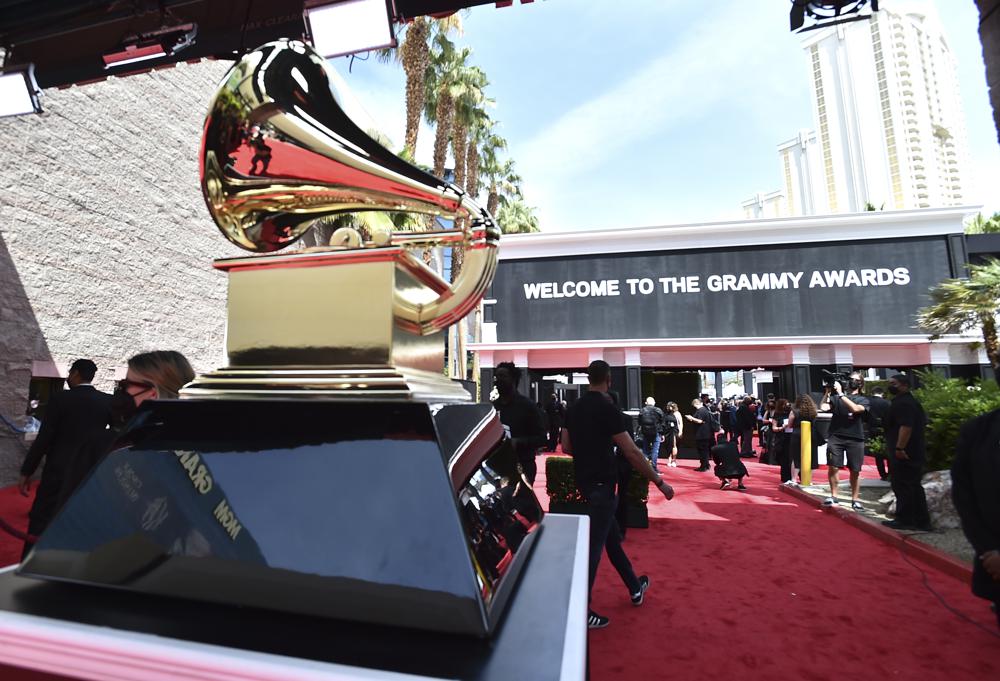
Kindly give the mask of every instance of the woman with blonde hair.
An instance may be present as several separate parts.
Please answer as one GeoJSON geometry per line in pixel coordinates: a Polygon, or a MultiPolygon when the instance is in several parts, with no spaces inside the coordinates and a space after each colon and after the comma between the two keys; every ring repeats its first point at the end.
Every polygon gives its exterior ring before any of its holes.
{"type": "MultiPolygon", "coordinates": [[[[781,472],[782,484],[793,484],[796,478],[797,464],[801,455],[801,421],[808,421],[815,424],[817,413],[816,404],[808,394],[801,394],[796,398],[785,426],[791,426],[786,444],[786,452],[781,461],[781,472]]],[[[816,468],[817,452],[817,441],[814,436],[811,441],[812,446],[811,457],[811,467],[816,468]]]]}
{"type": "Polygon", "coordinates": [[[195,378],[195,373],[187,359],[177,351],[168,350],[140,353],[129,359],[126,377],[117,381],[112,403],[112,428],[103,432],[93,440],[83,445],[62,487],[60,496],[62,506],[88,475],[118,442],[119,431],[129,422],[143,402],[154,399],[176,399],[181,388],[195,378]]]}

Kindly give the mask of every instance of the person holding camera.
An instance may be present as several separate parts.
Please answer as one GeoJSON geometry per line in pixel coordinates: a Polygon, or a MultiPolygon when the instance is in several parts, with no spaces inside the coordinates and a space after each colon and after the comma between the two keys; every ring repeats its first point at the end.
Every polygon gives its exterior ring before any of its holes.
{"type": "Polygon", "coordinates": [[[864,422],[870,407],[868,399],[861,394],[865,381],[859,372],[853,372],[848,376],[836,375],[825,385],[823,402],[827,403],[832,414],[827,441],[827,461],[830,496],[822,503],[826,506],[832,506],[838,503],[837,497],[839,481],[839,470],[845,466],[849,469],[852,495],[851,508],[859,512],[864,508],[858,500],[860,485],[860,474],[864,460],[865,443],[864,422]],[[845,387],[849,394],[843,395],[845,387]]]}

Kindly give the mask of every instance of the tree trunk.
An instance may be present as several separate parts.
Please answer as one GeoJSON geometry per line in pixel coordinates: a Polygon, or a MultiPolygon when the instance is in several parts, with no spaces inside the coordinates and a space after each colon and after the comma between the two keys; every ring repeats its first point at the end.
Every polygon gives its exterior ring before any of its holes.
{"type": "Polygon", "coordinates": [[[472,199],[478,201],[479,189],[479,156],[478,147],[474,142],[468,145],[465,164],[466,182],[465,187],[468,194],[472,199]]]}
{"type": "Polygon", "coordinates": [[[992,105],[998,141],[1000,141],[1000,0],[976,0],[981,16],[980,33],[990,97],[992,105]]]}
{"type": "Polygon", "coordinates": [[[453,116],[452,137],[451,141],[454,159],[454,164],[455,184],[461,188],[465,188],[466,178],[466,151],[468,135],[468,127],[462,123],[459,115],[453,116]]]}
{"type": "Polygon", "coordinates": [[[433,165],[434,175],[439,178],[443,178],[444,173],[452,121],[454,113],[454,103],[452,99],[446,92],[442,91],[439,95],[436,110],[436,130],[433,157],[433,165]]]}
{"type": "Polygon", "coordinates": [[[496,213],[499,202],[499,194],[495,186],[490,188],[487,201],[487,209],[491,216],[496,217],[496,213]]]}
{"type": "Polygon", "coordinates": [[[994,316],[985,313],[981,318],[985,349],[992,368],[1000,381],[1000,341],[998,341],[996,322],[994,316]]]}
{"type": "Polygon", "coordinates": [[[428,40],[430,32],[430,22],[423,18],[418,18],[412,22],[407,31],[401,50],[402,63],[406,77],[406,127],[404,148],[414,159],[420,120],[423,112],[425,97],[425,73],[430,61],[428,40]]]}

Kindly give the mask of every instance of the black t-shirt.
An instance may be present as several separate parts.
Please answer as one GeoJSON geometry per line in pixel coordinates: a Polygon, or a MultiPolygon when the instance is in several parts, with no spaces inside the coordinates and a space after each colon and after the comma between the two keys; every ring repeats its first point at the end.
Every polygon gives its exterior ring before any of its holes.
{"type": "Polygon", "coordinates": [[[870,407],[868,399],[862,395],[848,395],[847,399],[859,406],[863,406],[867,412],[854,414],[844,405],[840,396],[833,396],[831,400],[832,417],[829,429],[829,436],[838,436],[843,438],[861,441],[865,441],[864,426],[865,418],[870,407]]]}
{"type": "Polygon", "coordinates": [[[869,398],[870,406],[870,411],[868,425],[869,429],[874,433],[883,428],[883,421],[890,407],[890,401],[881,397],[873,396],[869,398]]]}
{"type": "Polygon", "coordinates": [[[927,420],[925,412],[919,402],[910,392],[897,395],[891,402],[888,412],[883,420],[883,426],[885,434],[886,456],[894,457],[900,426],[907,426],[911,427],[911,435],[905,449],[908,456],[911,460],[921,462],[926,459],[925,431],[927,420]]]}
{"type": "Polygon", "coordinates": [[[621,413],[607,398],[603,392],[588,391],[568,409],[565,424],[572,450],[577,488],[585,493],[598,484],[615,484],[617,480],[617,466],[614,455],[613,436],[625,431],[621,413]]]}
{"type": "Polygon", "coordinates": [[[714,439],[715,426],[714,423],[715,419],[709,408],[703,405],[695,413],[693,417],[702,421],[697,427],[695,435],[696,439],[714,439]]]}

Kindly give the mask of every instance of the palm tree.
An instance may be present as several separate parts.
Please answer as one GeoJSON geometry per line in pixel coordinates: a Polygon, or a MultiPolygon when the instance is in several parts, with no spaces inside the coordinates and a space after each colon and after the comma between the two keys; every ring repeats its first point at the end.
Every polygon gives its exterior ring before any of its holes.
{"type": "Polygon", "coordinates": [[[503,233],[508,234],[540,232],[538,219],[534,212],[534,208],[528,205],[519,197],[505,200],[500,207],[497,216],[497,221],[503,233]]]}
{"type": "Polygon", "coordinates": [[[514,163],[512,159],[508,159],[502,164],[490,165],[485,168],[485,172],[488,178],[489,186],[487,208],[491,215],[497,215],[497,210],[502,198],[510,197],[514,199],[522,199],[520,184],[524,180],[514,169],[514,163]]]}
{"type": "Polygon", "coordinates": [[[932,303],[918,312],[917,320],[920,327],[930,332],[932,340],[946,333],[957,333],[981,329],[984,341],[984,348],[995,373],[1000,381],[1000,345],[997,334],[997,313],[1000,300],[1000,260],[989,258],[983,265],[969,265],[969,277],[965,279],[947,279],[928,292],[932,303]]]}
{"type": "Polygon", "coordinates": [[[986,218],[982,213],[976,215],[966,223],[965,230],[966,234],[1000,233],[1000,212],[995,212],[990,218],[986,218]]]}
{"type": "Polygon", "coordinates": [[[412,158],[415,154],[420,121],[424,111],[427,75],[431,64],[430,45],[437,35],[461,34],[462,22],[459,14],[455,13],[447,17],[436,19],[425,17],[418,17],[406,24],[404,36],[399,49],[378,50],[378,58],[383,61],[395,59],[401,63],[406,77],[405,103],[406,107],[406,123],[404,147],[412,158]]]}

